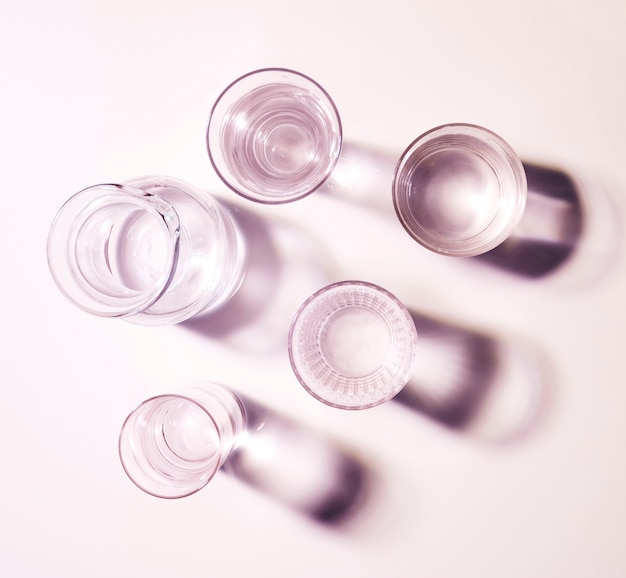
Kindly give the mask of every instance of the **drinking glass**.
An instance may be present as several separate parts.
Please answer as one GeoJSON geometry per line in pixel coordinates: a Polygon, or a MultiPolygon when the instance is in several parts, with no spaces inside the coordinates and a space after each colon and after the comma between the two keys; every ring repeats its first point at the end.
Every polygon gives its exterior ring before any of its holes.
{"type": "Polygon", "coordinates": [[[251,72],[237,79],[222,92],[211,110],[207,132],[207,148],[211,162],[220,178],[235,192],[248,199],[259,203],[272,204],[291,202],[310,194],[323,184],[337,163],[342,145],[342,128],[339,114],[329,94],[314,80],[296,71],[279,68],[268,68],[251,72]]]}
{"type": "Polygon", "coordinates": [[[216,383],[202,383],[201,385],[182,388],[180,394],[168,394],[156,396],[146,400],[130,413],[124,422],[119,437],[119,455],[124,470],[134,484],[147,493],[160,498],[181,498],[192,494],[205,487],[230,455],[246,425],[246,415],[242,402],[232,391],[216,383]]]}
{"type": "Polygon", "coordinates": [[[395,169],[392,191],[395,210],[400,221],[411,237],[428,249],[444,255],[457,256],[475,256],[489,251],[504,241],[517,225],[524,211],[527,193],[526,175],[522,163],[511,146],[496,134],[482,127],[469,124],[447,124],[430,130],[419,137],[403,152],[395,169]]]}
{"type": "Polygon", "coordinates": [[[326,286],[312,295],[301,305],[292,322],[288,338],[288,349],[291,365],[298,380],[311,395],[326,404],[341,409],[364,409],[378,405],[392,398],[405,386],[413,370],[416,358],[417,333],[412,318],[404,305],[393,295],[379,286],[361,281],[344,281],[326,286]]]}
{"type": "Polygon", "coordinates": [[[120,317],[138,324],[151,325],[177,323],[197,314],[217,308],[233,295],[242,281],[245,263],[245,248],[242,237],[232,216],[217,200],[188,184],[170,177],[150,176],[129,181],[123,184],[101,184],[84,189],[70,198],[62,207],[54,219],[48,238],[48,262],[52,277],[63,294],[78,307],[92,314],[108,317],[120,317]]]}

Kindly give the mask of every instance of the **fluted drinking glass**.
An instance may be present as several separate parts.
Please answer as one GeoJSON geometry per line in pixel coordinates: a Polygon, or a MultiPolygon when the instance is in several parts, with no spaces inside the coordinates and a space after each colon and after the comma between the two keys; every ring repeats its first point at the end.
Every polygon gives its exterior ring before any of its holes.
{"type": "Polygon", "coordinates": [[[326,404],[341,409],[364,409],[378,405],[394,397],[408,382],[416,360],[417,334],[414,323],[406,307],[393,295],[381,287],[361,281],[343,281],[322,288],[307,299],[294,316],[288,336],[288,352],[293,371],[302,385],[312,396],[326,404]]]}

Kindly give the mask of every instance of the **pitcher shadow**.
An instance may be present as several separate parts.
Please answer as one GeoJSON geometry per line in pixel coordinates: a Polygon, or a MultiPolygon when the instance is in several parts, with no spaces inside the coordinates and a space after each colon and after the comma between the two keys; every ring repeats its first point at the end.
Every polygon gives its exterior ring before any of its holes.
{"type": "Polygon", "coordinates": [[[284,351],[291,319],[300,304],[309,294],[328,283],[332,274],[333,260],[313,234],[284,220],[265,217],[234,205],[228,205],[244,237],[247,249],[247,262],[245,276],[239,289],[232,298],[218,309],[185,321],[180,325],[211,339],[219,340],[225,344],[242,352],[254,355],[271,354],[284,351]]]}

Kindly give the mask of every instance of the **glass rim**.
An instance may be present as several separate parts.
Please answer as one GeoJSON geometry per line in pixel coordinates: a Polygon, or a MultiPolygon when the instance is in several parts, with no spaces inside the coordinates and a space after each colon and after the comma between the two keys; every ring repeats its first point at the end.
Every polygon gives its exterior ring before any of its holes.
{"type": "Polygon", "coordinates": [[[136,461],[135,447],[128,438],[132,432],[132,421],[139,413],[143,409],[149,405],[160,401],[164,402],[172,400],[186,401],[202,411],[209,419],[213,426],[219,443],[222,439],[222,434],[218,425],[212,415],[196,400],[183,394],[167,393],[152,396],[141,402],[132,409],[123,421],[118,437],[118,454],[123,469],[127,476],[139,489],[152,496],[165,499],[174,499],[183,498],[195,494],[206,486],[213,478],[221,466],[220,460],[216,460],[214,466],[206,469],[207,475],[202,478],[200,482],[189,489],[176,493],[160,493],[153,488],[161,484],[154,479],[152,489],[148,489],[148,485],[140,483],[137,474],[143,475],[147,480],[151,480],[150,476],[136,461]],[[135,468],[130,468],[132,463],[135,468]]]}
{"type": "MultiPolygon", "coordinates": [[[[406,385],[414,368],[416,357],[417,333],[414,322],[406,306],[392,293],[386,289],[374,283],[360,280],[344,280],[327,285],[319,289],[311,295],[300,305],[291,322],[288,334],[288,353],[291,367],[297,379],[305,390],[317,400],[334,408],[346,410],[357,410],[366,409],[380,405],[392,398],[406,385]],[[372,400],[366,403],[350,404],[333,401],[323,396],[315,385],[305,378],[300,364],[295,356],[293,344],[300,320],[307,310],[326,294],[343,287],[363,287],[380,295],[394,308],[394,313],[402,317],[406,322],[406,327],[411,337],[410,342],[403,348],[409,361],[401,376],[394,376],[397,383],[383,396],[372,400]]],[[[342,376],[334,370],[332,372],[352,385],[357,385],[365,379],[382,372],[383,366],[371,374],[364,377],[348,377],[342,376]]],[[[399,336],[392,332],[390,336],[391,341],[389,350],[394,346],[393,339],[399,336]]],[[[376,310],[371,310],[380,315],[383,321],[387,322],[386,317],[376,310]]],[[[323,355],[320,350],[316,357],[323,361],[323,355]]]]}
{"type": "MultiPolygon", "coordinates": [[[[460,122],[454,122],[439,125],[424,132],[417,137],[404,149],[394,168],[392,186],[392,201],[398,219],[405,230],[414,240],[424,247],[436,253],[448,256],[469,257],[485,253],[502,243],[511,233],[523,215],[527,197],[527,181],[523,163],[509,143],[498,134],[482,125],[460,122]],[[436,137],[463,133],[488,142],[493,150],[506,161],[509,177],[515,188],[512,198],[511,209],[503,224],[495,236],[491,230],[497,219],[493,219],[485,229],[461,241],[456,240],[450,244],[430,242],[418,233],[412,224],[413,216],[410,210],[403,207],[398,182],[403,173],[407,161],[418,148],[436,137]]],[[[483,161],[489,164],[501,184],[502,171],[496,171],[488,159],[482,157],[483,161]]]]}
{"type": "Polygon", "coordinates": [[[67,199],[55,215],[50,227],[47,240],[47,259],[48,267],[54,282],[63,295],[81,310],[100,317],[123,317],[137,314],[154,303],[165,291],[173,276],[178,259],[180,231],[180,224],[177,213],[170,205],[158,198],[130,185],[114,183],[102,183],[82,189],[67,199]],[[131,300],[122,298],[101,308],[88,305],[86,301],[96,302],[98,293],[80,290],[87,298],[81,301],[63,280],[61,271],[65,270],[65,276],[76,288],[80,285],[71,271],[74,256],[68,264],[68,255],[73,255],[72,248],[76,235],[73,226],[61,225],[61,221],[67,218],[76,218],[82,216],[81,227],[87,219],[86,210],[100,204],[104,207],[109,200],[116,200],[122,205],[137,206],[151,215],[167,235],[167,265],[150,291],[140,292],[136,299],[131,300]]]}
{"type": "Polygon", "coordinates": [[[282,67],[264,67],[247,72],[229,83],[220,93],[214,102],[209,113],[205,138],[206,147],[210,162],[221,181],[231,190],[245,199],[262,204],[271,205],[285,204],[299,200],[311,194],[320,188],[328,179],[338,163],[343,142],[343,127],[340,114],[334,100],[326,89],[318,82],[308,75],[293,69],[282,67]],[[305,191],[289,195],[278,195],[274,197],[268,196],[258,192],[254,193],[241,189],[245,188],[232,183],[230,179],[226,176],[220,162],[215,158],[214,149],[211,143],[215,139],[212,129],[215,125],[214,120],[218,116],[221,107],[225,105],[224,101],[232,89],[254,76],[267,75],[277,73],[300,78],[319,90],[329,105],[337,126],[336,138],[338,146],[335,158],[329,164],[323,175],[316,184],[305,191]]]}

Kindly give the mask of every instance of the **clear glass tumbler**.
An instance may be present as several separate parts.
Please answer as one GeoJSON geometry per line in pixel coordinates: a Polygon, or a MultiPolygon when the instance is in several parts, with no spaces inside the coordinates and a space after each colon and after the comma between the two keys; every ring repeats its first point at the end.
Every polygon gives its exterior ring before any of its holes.
{"type": "Polygon", "coordinates": [[[363,409],[376,406],[392,398],[406,385],[413,371],[416,358],[417,334],[414,323],[405,306],[393,295],[379,286],[361,281],[344,281],[327,286],[316,292],[301,305],[292,322],[288,338],[288,348],[291,365],[298,380],[310,394],[327,405],[342,409],[363,409]]]}
{"type": "Polygon", "coordinates": [[[296,71],[278,68],[269,68],[250,72],[231,83],[221,94],[212,108],[207,131],[207,148],[211,162],[223,182],[241,196],[260,203],[273,204],[295,201],[313,192],[324,183],[337,163],[342,145],[342,127],[338,112],[330,96],[316,81],[296,71]]]}
{"type": "Polygon", "coordinates": [[[183,388],[179,394],[160,395],[146,400],[130,413],[124,422],[119,437],[119,455],[124,470],[133,483],[147,493],[160,498],[181,498],[195,493],[206,485],[229,457],[246,425],[246,414],[241,401],[231,390],[214,383],[203,383],[193,387],[183,388]]]}
{"type": "Polygon", "coordinates": [[[427,248],[438,253],[453,256],[475,256],[486,252],[503,242],[511,233],[523,215],[527,193],[526,175],[522,163],[508,143],[490,130],[472,124],[449,124],[432,129],[420,136],[404,151],[395,169],[392,192],[394,205],[398,218],[410,236],[427,248]]]}
{"type": "Polygon", "coordinates": [[[213,198],[187,183],[169,177],[151,176],[130,181],[123,184],[103,184],[90,187],[77,193],[64,204],[54,219],[48,238],[48,264],[54,280],[63,294],[78,307],[92,314],[108,317],[120,317],[138,324],[151,325],[177,323],[197,314],[217,308],[233,295],[242,281],[245,265],[245,246],[237,226],[228,211],[213,198]]]}

